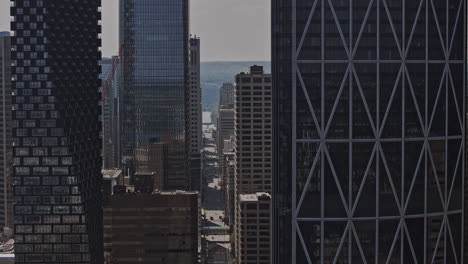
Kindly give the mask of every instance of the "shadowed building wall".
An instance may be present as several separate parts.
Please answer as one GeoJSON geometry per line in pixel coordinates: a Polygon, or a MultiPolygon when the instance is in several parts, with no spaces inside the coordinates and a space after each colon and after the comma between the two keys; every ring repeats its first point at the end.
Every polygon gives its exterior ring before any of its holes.
{"type": "Polygon", "coordinates": [[[392,1],[382,0],[328,1],[274,0],[272,13],[274,117],[273,228],[273,263],[466,263],[463,255],[464,165],[466,69],[466,0],[435,1],[415,0],[392,1]]]}
{"type": "Polygon", "coordinates": [[[103,263],[102,230],[102,166],[101,151],[102,141],[100,135],[102,127],[99,117],[102,111],[99,105],[101,97],[99,90],[102,84],[99,78],[101,54],[100,0],[63,0],[34,1],[19,0],[12,2],[11,13],[13,17],[11,27],[14,32],[12,40],[14,124],[13,135],[15,140],[13,181],[15,200],[15,263],[103,263]]]}
{"type": "Polygon", "coordinates": [[[110,196],[105,203],[104,209],[105,215],[105,248],[110,257],[110,263],[121,264],[146,263],[167,263],[190,264],[198,263],[198,194],[193,192],[163,192],[150,194],[123,193],[110,196]]]}

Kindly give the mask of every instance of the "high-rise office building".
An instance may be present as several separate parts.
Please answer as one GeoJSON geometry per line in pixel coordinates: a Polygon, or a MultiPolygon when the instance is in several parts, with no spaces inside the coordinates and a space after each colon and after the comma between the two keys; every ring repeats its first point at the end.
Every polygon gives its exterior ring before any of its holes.
{"type": "MultiPolygon", "coordinates": [[[[265,208],[256,207],[252,205],[246,205],[251,197],[257,197],[256,193],[271,193],[272,157],[272,101],[271,74],[264,73],[263,66],[250,66],[250,72],[237,74],[235,78],[235,130],[234,150],[235,156],[235,171],[234,188],[236,208],[235,219],[235,233],[237,263],[269,263],[270,243],[270,211],[265,208]],[[251,223],[252,219],[248,222],[245,217],[253,215],[257,218],[259,214],[269,222],[265,223],[268,232],[252,232],[246,231],[251,227],[245,226],[246,222],[251,223]],[[250,241],[255,241],[261,244],[261,249],[258,243],[253,245],[250,241]],[[241,211],[248,207],[249,213],[241,211]]],[[[268,204],[271,198],[268,194],[268,204]]]]}
{"type": "Polygon", "coordinates": [[[116,193],[106,199],[104,210],[106,260],[111,264],[145,263],[151,264],[157,263],[198,264],[198,225],[199,211],[198,196],[196,192],[163,192],[144,194],[124,193],[116,193]]]}
{"type": "Polygon", "coordinates": [[[275,0],[272,4],[272,50],[274,114],[273,235],[273,263],[463,263],[463,204],[465,120],[466,62],[466,0],[440,1],[405,0],[401,1],[305,1],[275,0]]]}
{"type": "Polygon", "coordinates": [[[189,154],[190,155],[189,160],[190,190],[195,191],[200,191],[201,181],[202,157],[201,152],[203,147],[202,136],[202,111],[201,98],[202,94],[200,82],[200,39],[196,37],[190,39],[190,64],[189,91],[186,97],[188,114],[187,117],[187,142],[189,154]]]}
{"type": "Polygon", "coordinates": [[[186,143],[186,102],[185,97],[188,90],[189,78],[189,65],[188,0],[167,1],[163,0],[148,1],[120,0],[120,42],[123,48],[123,52],[121,60],[121,107],[122,113],[121,125],[122,157],[128,166],[132,166],[134,172],[151,173],[151,164],[160,157],[150,155],[155,144],[162,152],[162,164],[164,180],[164,188],[168,190],[175,189],[188,189],[190,181],[188,177],[186,143]]]}
{"type": "Polygon", "coordinates": [[[223,84],[220,89],[219,100],[219,107],[220,107],[224,105],[229,105],[234,104],[234,85],[231,83],[223,83],[223,84]]]}
{"type": "MultiPolygon", "coordinates": [[[[108,134],[112,131],[111,120],[111,104],[103,94],[102,98],[102,138],[103,144],[102,148],[103,158],[103,168],[110,168],[111,158],[112,154],[112,137],[108,134]]],[[[104,87],[106,87],[106,81],[109,77],[111,73],[112,69],[112,60],[108,58],[104,58],[100,61],[101,71],[100,78],[102,81],[103,92],[104,94],[104,87]]]]}
{"type": "Polygon", "coordinates": [[[235,96],[235,139],[236,178],[237,190],[239,194],[247,193],[266,192],[271,192],[272,157],[272,107],[271,74],[264,73],[262,66],[252,66],[249,73],[241,73],[236,75],[235,96]]]}
{"type": "Polygon", "coordinates": [[[119,139],[120,135],[119,116],[119,108],[118,85],[119,61],[118,57],[115,56],[111,58],[103,58],[101,61],[101,75],[100,77],[102,81],[102,118],[103,128],[102,132],[103,142],[103,168],[106,169],[120,168],[120,160],[119,139]]]}
{"type": "Polygon", "coordinates": [[[0,227],[13,227],[13,202],[11,180],[12,167],[13,163],[12,143],[12,127],[13,125],[11,112],[12,104],[12,100],[11,96],[12,92],[11,85],[11,61],[10,57],[11,47],[11,38],[9,32],[0,32],[0,94],[1,98],[0,107],[0,137],[1,135],[0,144],[0,227]]]}
{"type": "Polygon", "coordinates": [[[223,105],[219,107],[217,123],[217,150],[219,159],[222,160],[223,157],[224,141],[230,139],[230,137],[234,135],[234,108],[234,104],[228,105],[223,105]]]}
{"type": "Polygon", "coordinates": [[[253,194],[240,194],[238,200],[237,206],[236,225],[236,246],[237,258],[235,263],[240,264],[249,264],[253,263],[264,264],[270,264],[271,244],[271,219],[270,215],[271,205],[271,196],[267,193],[255,193],[253,194]]]}
{"type": "Polygon", "coordinates": [[[12,46],[13,111],[14,162],[13,181],[15,200],[14,210],[15,246],[16,263],[103,263],[102,230],[102,199],[101,190],[102,180],[101,169],[102,165],[101,152],[100,92],[101,82],[99,78],[101,53],[99,49],[101,45],[99,21],[101,17],[99,0],[36,1],[18,0],[12,2],[11,13],[13,17],[11,27],[13,31],[12,46]]]}

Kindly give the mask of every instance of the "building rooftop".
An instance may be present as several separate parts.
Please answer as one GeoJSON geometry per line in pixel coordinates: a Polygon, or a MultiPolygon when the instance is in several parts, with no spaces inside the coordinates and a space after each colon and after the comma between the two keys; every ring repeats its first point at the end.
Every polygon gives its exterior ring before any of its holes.
{"type": "Polygon", "coordinates": [[[122,170],[116,169],[105,169],[107,170],[102,170],[103,177],[106,179],[115,179],[121,176],[122,174],[122,170]]]}
{"type": "Polygon", "coordinates": [[[0,260],[14,260],[15,256],[15,254],[13,253],[0,253],[0,260]]]}
{"type": "Polygon", "coordinates": [[[239,197],[240,201],[243,202],[255,202],[261,200],[269,200],[271,199],[271,195],[267,193],[263,193],[258,192],[260,193],[250,194],[240,194],[239,197]]]}
{"type": "Polygon", "coordinates": [[[221,105],[219,111],[234,111],[234,104],[228,104],[226,105],[221,105]]]}
{"type": "Polygon", "coordinates": [[[0,244],[0,256],[11,254],[14,252],[14,240],[12,239],[9,240],[0,244]]]}
{"type": "Polygon", "coordinates": [[[125,191],[117,192],[114,193],[114,195],[159,195],[163,196],[176,195],[194,195],[199,193],[196,191],[184,191],[180,190],[168,191],[158,191],[158,190],[151,192],[135,192],[134,190],[134,186],[128,186],[116,185],[117,188],[121,187],[121,188],[125,187],[125,191]]]}

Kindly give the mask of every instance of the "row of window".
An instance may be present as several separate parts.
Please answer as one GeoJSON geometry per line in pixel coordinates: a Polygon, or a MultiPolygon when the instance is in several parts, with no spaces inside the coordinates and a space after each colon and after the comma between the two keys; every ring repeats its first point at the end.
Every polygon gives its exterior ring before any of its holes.
{"type": "MultiPolygon", "coordinates": [[[[35,215],[39,214],[43,215],[52,214],[81,214],[83,210],[82,206],[70,206],[66,205],[54,206],[41,205],[33,206],[25,205],[19,206],[21,205],[16,205],[15,208],[15,214],[18,215],[28,215],[35,214],[35,215]]],[[[70,233],[70,231],[66,232],[64,233],[70,233]]],[[[29,233],[31,232],[26,232],[29,233]]]]}
{"type": "MultiPolygon", "coordinates": [[[[44,128],[30,129],[25,129],[17,128],[16,131],[16,136],[21,137],[28,137],[30,132],[31,136],[36,137],[47,137],[48,135],[48,130],[50,130],[50,136],[56,137],[60,137],[64,135],[64,132],[62,128],[54,128],[48,129],[44,128]]],[[[61,144],[64,145],[68,144],[68,140],[66,137],[62,137],[61,140],[61,144]]]]}
{"type": "MultiPolygon", "coordinates": [[[[79,194],[79,190],[78,186],[70,186],[72,187],[64,186],[32,186],[34,187],[28,186],[15,186],[14,191],[15,195],[29,196],[34,195],[44,195],[42,203],[45,204],[55,204],[59,201],[49,195],[68,195],[72,194],[76,195],[79,194]]],[[[20,198],[22,197],[17,197],[20,198]]]]}
{"type": "MultiPolygon", "coordinates": [[[[19,252],[26,253],[54,252],[58,253],[63,252],[88,252],[88,244],[53,244],[55,245],[47,244],[36,245],[26,244],[22,244],[20,245],[16,245],[15,250],[18,250],[19,252]]],[[[49,226],[43,226],[41,227],[35,226],[36,233],[47,233],[46,230],[53,229],[49,226]]]]}
{"type": "MultiPolygon", "coordinates": [[[[39,88],[43,87],[43,83],[45,82],[32,81],[31,82],[27,82],[28,86],[27,88],[39,88]]],[[[16,81],[15,84],[16,84],[16,88],[19,89],[26,88],[25,83],[26,82],[20,81],[16,81]]],[[[53,83],[49,81],[48,80],[45,84],[46,89],[47,88],[51,88],[53,87],[53,83]]],[[[38,61],[40,61],[39,59],[38,61]]]]}
{"type": "MultiPolygon", "coordinates": [[[[83,242],[84,244],[87,240],[86,235],[74,234],[59,234],[43,235],[41,234],[35,235],[29,234],[31,235],[18,235],[14,238],[22,243],[42,244],[55,243],[78,243],[83,242]]],[[[44,216],[36,216],[44,219],[44,223],[49,224],[56,223],[60,223],[60,216],[52,215],[46,215],[44,216]]],[[[30,217],[37,217],[35,216],[24,216],[25,218],[30,217]]],[[[68,215],[63,217],[69,217],[68,215]]],[[[17,219],[15,217],[15,222],[17,219]]],[[[21,223],[21,220],[18,222],[21,223]]]]}
{"type": "MultiPolygon", "coordinates": [[[[65,156],[69,155],[69,152],[67,147],[52,147],[49,153],[49,148],[45,147],[34,147],[31,152],[33,156],[50,156],[48,155],[57,156],[65,156]]],[[[15,155],[18,156],[29,156],[30,154],[30,148],[20,147],[16,147],[15,150],[15,155]]]]}

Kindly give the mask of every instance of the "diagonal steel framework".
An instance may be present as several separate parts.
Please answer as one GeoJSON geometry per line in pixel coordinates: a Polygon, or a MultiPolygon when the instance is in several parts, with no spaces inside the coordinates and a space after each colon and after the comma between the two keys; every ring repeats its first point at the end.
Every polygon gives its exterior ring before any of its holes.
{"type": "Polygon", "coordinates": [[[293,100],[292,119],[292,237],[296,238],[292,244],[292,263],[440,263],[463,263],[463,232],[465,153],[465,87],[466,51],[457,50],[457,41],[462,41],[465,48],[466,0],[401,0],[399,5],[387,0],[309,0],[304,13],[304,1],[292,0],[292,96],[293,100]],[[298,113],[307,113],[311,121],[308,127],[317,133],[296,133],[304,128],[298,113]],[[396,69],[394,78],[384,70],[390,68],[396,69]],[[334,224],[345,223],[344,230],[338,231],[334,224]],[[320,50],[320,58],[311,55],[313,50],[320,50]],[[315,145],[311,155],[304,151],[315,145]],[[317,135],[313,137],[302,138],[297,135],[317,135]],[[298,163],[305,155],[307,162],[298,163]]]}

